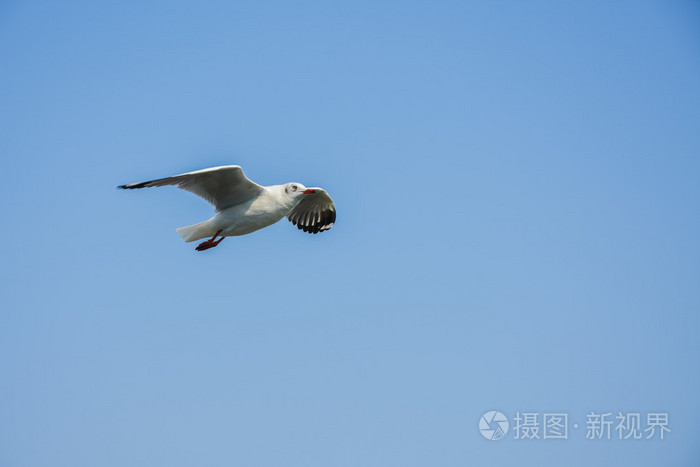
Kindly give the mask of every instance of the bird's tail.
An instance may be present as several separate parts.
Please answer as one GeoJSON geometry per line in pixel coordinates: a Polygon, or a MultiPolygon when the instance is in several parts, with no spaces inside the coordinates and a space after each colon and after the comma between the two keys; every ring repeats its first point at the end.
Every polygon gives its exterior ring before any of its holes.
{"type": "Polygon", "coordinates": [[[203,238],[212,237],[215,232],[212,227],[210,220],[201,223],[179,228],[176,229],[176,231],[180,237],[184,239],[187,242],[192,242],[203,238]]]}

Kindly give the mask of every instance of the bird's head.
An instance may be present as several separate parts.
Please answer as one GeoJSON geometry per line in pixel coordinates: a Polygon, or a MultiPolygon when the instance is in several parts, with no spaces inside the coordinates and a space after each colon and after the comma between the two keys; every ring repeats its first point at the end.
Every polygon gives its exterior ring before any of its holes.
{"type": "Polygon", "coordinates": [[[288,196],[295,198],[302,197],[303,195],[315,193],[315,189],[307,189],[303,184],[292,182],[285,185],[285,191],[288,196]]]}

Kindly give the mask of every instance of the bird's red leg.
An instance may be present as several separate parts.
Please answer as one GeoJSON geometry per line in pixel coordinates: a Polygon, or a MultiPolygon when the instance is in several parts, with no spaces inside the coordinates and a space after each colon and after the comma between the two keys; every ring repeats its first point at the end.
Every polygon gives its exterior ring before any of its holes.
{"type": "Polygon", "coordinates": [[[214,247],[218,245],[224,237],[223,237],[218,241],[214,241],[218,235],[222,232],[222,230],[218,230],[212,238],[198,245],[196,248],[197,251],[203,251],[214,247]]]}

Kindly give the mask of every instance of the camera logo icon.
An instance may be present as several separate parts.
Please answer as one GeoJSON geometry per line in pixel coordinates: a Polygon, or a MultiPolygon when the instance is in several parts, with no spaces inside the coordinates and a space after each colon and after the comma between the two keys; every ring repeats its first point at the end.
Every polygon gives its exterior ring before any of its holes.
{"type": "Polygon", "coordinates": [[[479,429],[481,433],[486,439],[493,440],[498,440],[504,437],[507,433],[509,429],[509,422],[506,416],[502,413],[498,411],[488,411],[479,419],[479,429]]]}

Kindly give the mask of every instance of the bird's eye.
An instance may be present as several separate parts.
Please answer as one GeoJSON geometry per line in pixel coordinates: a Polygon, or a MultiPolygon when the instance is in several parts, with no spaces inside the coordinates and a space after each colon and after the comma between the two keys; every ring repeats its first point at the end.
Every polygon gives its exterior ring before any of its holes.
{"type": "Polygon", "coordinates": [[[296,185],[292,185],[292,190],[295,191],[297,190],[297,186],[296,185]]]}

